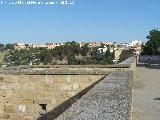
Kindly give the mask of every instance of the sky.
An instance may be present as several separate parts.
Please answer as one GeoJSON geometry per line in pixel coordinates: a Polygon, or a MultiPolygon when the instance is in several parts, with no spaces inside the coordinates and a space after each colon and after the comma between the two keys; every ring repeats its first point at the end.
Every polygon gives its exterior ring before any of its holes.
{"type": "MultiPolygon", "coordinates": [[[[49,0],[52,1],[57,2],[60,4],[49,5],[18,5],[0,4],[0,43],[14,43],[18,42],[31,43],[36,43],[59,42],[63,42],[75,40],[76,41],[86,41],[84,42],[93,41],[108,41],[121,43],[125,42],[129,42],[136,39],[136,40],[147,41],[146,37],[149,33],[149,31],[155,28],[160,28],[160,0],[74,0],[74,4],[70,5],[63,5],[59,2],[63,0],[49,0]]],[[[11,1],[15,2],[17,0],[8,0],[9,2],[11,1]]],[[[67,0],[68,3],[72,2],[72,0],[67,0]]],[[[38,0],[41,1],[48,1],[46,0],[38,0]]],[[[4,4],[5,1],[2,0],[4,4]]]]}

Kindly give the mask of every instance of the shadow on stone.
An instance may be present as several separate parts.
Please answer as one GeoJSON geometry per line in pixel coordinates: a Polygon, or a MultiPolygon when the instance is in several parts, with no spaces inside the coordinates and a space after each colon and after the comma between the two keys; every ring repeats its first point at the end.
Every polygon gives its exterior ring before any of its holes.
{"type": "Polygon", "coordinates": [[[154,100],[160,100],[160,97],[156,97],[158,98],[154,98],[154,100]]]}
{"type": "Polygon", "coordinates": [[[137,63],[136,66],[139,67],[146,67],[146,64],[144,63],[137,63]]]}
{"type": "Polygon", "coordinates": [[[42,116],[37,119],[38,120],[51,120],[55,119],[60,115],[74,103],[79,99],[85,94],[92,88],[102,80],[106,77],[106,76],[102,78],[101,79],[94,83],[90,86],[80,92],[63,103],[58,106],[52,110],[48,112],[42,116]]]}

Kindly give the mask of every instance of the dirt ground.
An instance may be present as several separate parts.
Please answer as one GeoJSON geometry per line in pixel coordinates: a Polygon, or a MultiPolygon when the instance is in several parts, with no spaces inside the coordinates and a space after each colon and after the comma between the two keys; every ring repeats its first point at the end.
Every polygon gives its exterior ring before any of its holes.
{"type": "Polygon", "coordinates": [[[143,67],[137,67],[136,70],[133,83],[132,101],[132,120],[160,120],[160,69],[151,69],[143,67]]]}

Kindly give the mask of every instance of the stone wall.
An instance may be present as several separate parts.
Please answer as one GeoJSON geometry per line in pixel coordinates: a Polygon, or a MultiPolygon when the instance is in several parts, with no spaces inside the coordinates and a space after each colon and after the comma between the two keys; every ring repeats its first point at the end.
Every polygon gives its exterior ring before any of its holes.
{"type": "Polygon", "coordinates": [[[104,77],[106,75],[25,75],[21,75],[1,74],[0,77],[0,119],[15,120],[29,120],[36,119],[42,115],[46,112],[50,112],[49,111],[63,103],[70,98],[74,96],[78,93],[94,83],[104,77]]]}
{"type": "Polygon", "coordinates": [[[16,67],[0,70],[0,120],[36,120],[34,119],[43,120],[48,120],[50,119],[45,119],[47,114],[47,117],[51,115],[51,118],[55,118],[66,109],[95,85],[103,79],[104,77],[112,72],[124,72],[133,71],[135,67],[136,63],[134,58],[131,58],[120,64],[108,66],[109,65],[99,66],[70,66],[72,67],[67,66],[63,66],[48,68],[18,68],[16,67]]]}

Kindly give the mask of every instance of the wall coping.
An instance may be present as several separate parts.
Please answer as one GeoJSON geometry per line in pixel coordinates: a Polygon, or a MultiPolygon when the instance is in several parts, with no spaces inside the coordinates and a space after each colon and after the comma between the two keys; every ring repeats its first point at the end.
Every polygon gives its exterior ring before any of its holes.
{"type": "Polygon", "coordinates": [[[114,72],[107,76],[101,81],[91,89],[83,96],[78,101],[73,104],[56,119],[57,120],[63,120],[61,119],[70,120],[82,119],[86,120],[90,119],[95,120],[99,119],[102,120],[110,120],[114,118],[114,119],[119,120],[126,120],[130,119],[131,106],[132,94],[132,88],[133,72],[114,72]]]}
{"type": "Polygon", "coordinates": [[[136,60],[132,57],[128,59],[121,63],[112,65],[50,65],[52,66],[47,65],[41,66],[43,65],[37,66],[23,66],[25,65],[17,66],[13,66],[5,68],[1,68],[0,70],[0,74],[21,74],[42,75],[68,75],[68,74],[72,75],[76,75],[81,74],[79,75],[97,74],[102,75],[107,74],[111,71],[124,71],[126,69],[130,69],[132,65],[134,60],[136,60]]]}

